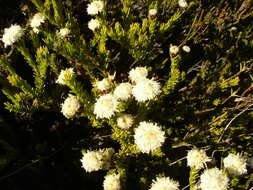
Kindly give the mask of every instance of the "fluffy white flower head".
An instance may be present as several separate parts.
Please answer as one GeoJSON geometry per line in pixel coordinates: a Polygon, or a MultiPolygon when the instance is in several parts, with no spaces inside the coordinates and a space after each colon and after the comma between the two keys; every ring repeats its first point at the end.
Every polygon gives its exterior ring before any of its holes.
{"type": "Polygon", "coordinates": [[[146,67],[137,67],[135,68],[130,70],[129,74],[129,78],[131,81],[136,83],[144,79],[146,79],[147,75],[148,75],[148,71],[146,67]]]}
{"type": "Polygon", "coordinates": [[[96,82],[95,86],[100,90],[103,91],[103,90],[107,90],[111,87],[110,80],[109,78],[104,78],[103,80],[96,82]]]}
{"type": "Polygon", "coordinates": [[[73,68],[68,68],[64,70],[61,70],[60,74],[59,75],[57,81],[56,79],[56,83],[64,85],[66,84],[66,81],[71,80],[71,79],[75,74],[73,68]]]}
{"type": "Polygon", "coordinates": [[[171,54],[172,54],[176,55],[179,51],[179,50],[178,46],[172,45],[171,45],[169,50],[171,54]]]}
{"type": "Polygon", "coordinates": [[[228,171],[229,173],[235,175],[239,175],[246,174],[247,172],[247,166],[246,159],[241,156],[238,154],[232,154],[230,153],[225,159],[224,157],[223,164],[224,162],[224,166],[228,171]]]}
{"type": "Polygon", "coordinates": [[[80,104],[77,98],[73,95],[69,94],[68,99],[67,97],[62,105],[62,107],[61,111],[66,118],[71,118],[76,114],[80,107],[80,104]]]}
{"type": "Polygon", "coordinates": [[[118,110],[118,106],[119,102],[117,100],[113,95],[107,94],[100,97],[95,104],[94,109],[94,113],[97,117],[98,118],[109,118],[115,114],[118,110]]]}
{"type": "Polygon", "coordinates": [[[186,51],[184,52],[189,53],[191,50],[189,46],[185,45],[182,47],[183,51],[186,51]]]}
{"type": "Polygon", "coordinates": [[[21,26],[20,26],[16,24],[13,25],[12,24],[9,28],[5,28],[4,31],[4,33],[2,38],[3,44],[4,42],[4,47],[10,46],[11,45],[16,42],[24,35],[24,31],[21,26]]]}
{"type": "Polygon", "coordinates": [[[150,9],[149,12],[149,16],[156,16],[157,14],[157,9],[150,9]]]}
{"type": "Polygon", "coordinates": [[[193,149],[189,151],[188,150],[187,159],[187,165],[191,167],[192,168],[198,169],[198,170],[202,168],[204,168],[204,164],[209,161],[210,161],[209,157],[206,154],[204,150],[193,149]]]}
{"type": "Polygon", "coordinates": [[[129,114],[125,114],[121,115],[121,116],[117,118],[117,126],[122,129],[127,130],[133,125],[133,116],[129,114]]]}
{"type": "Polygon", "coordinates": [[[94,1],[89,4],[88,3],[87,12],[89,15],[96,15],[101,12],[102,12],[102,11],[104,7],[104,2],[99,0],[98,1],[94,1]]]}
{"type": "Polygon", "coordinates": [[[144,153],[148,153],[153,151],[161,147],[165,140],[165,135],[164,130],[163,132],[160,126],[159,127],[156,123],[148,122],[147,122],[143,121],[145,122],[140,122],[139,126],[135,130],[134,138],[135,142],[135,143],[140,150],[140,151],[144,153]]]}
{"type": "Polygon", "coordinates": [[[101,149],[98,151],[88,151],[84,153],[83,151],[82,155],[83,154],[82,160],[81,158],[82,167],[88,172],[96,171],[104,169],[109,169],[110,165],[111,158],[114,153],[114,150],[111,148],[107,148],[105,149],[101,149]]]}
{"type": "Polygon", "coordinates": [[[41,24],[45,22],[45,17],[40,13],[36,13],[31,20],[30,26],[33,28],[38,28],[41,24]]]}
{"type": "Polygon", "coordinates": [[[114,92],[114,96],[119,99],[122,100],[126,100],[130,98],[131,97],[132,89],[132,85],[129,83],[121,83],[115,88],[114,92]]]}
{"type": "Polygon", "coordinates": [[[61,28],[59,31],[59,35],[62,39],[63,38],[69,35],[70,34],[70,30],[67,28],[61,28]]]}
{"type": "Polygon", "coordinates": [[[186,0],[178,0],[178,3],[180,7],[185,8],[189,5],[188,4],[186,0]]]}
{"type": "Polygon", "coordinates": [[[155,97],[161,93],[160,87],[160,83],[151,79],[142,79],[144,80],[140,81],[133,87],[132,92],[133,95],[138,102],[143,102],[145,101],[154,99],[155,97]]]}
{"type": "Polygon", "coordinates": [[[93,31],[94,31],[99,28],[100,28],[100,23],[98,19],[91,19],[88,23],[88,28],[93,31]]]}
{"type": "Polygon", "coordinates": [[[103,183],[104,190],[120,190],[121,186],[120,181],[120,175],[118,174],[109,174],[111,175],[106,175],[103,183]]]}
{"type": "Polygon", "coordinates": [[[200,186],[201,190],[227,190],[229,185],[229,179],[222,171],[217,168],[212,168],[204,171],[202,175],[200,177],[200,186]]]}
{"type": "Polygon", "coordinates": [[[179,190],[179,183],[176,181],[168,177],[157,177],[155,181],[154,179],[152,185],[151,183],[151,188],[148,190],[179,190]]]}

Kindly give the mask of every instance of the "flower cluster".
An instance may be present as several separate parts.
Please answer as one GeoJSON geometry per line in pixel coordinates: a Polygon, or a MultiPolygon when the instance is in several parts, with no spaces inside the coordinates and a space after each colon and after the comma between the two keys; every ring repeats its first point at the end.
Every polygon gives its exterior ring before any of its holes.
{"type": "Polygon", "coordinates": [[[145,101],[154,99],[155,97],[161,93],[160,87],[161,88],[160,84],[156,81],[152,79],[143,79],[134,86],[132,91],[133,95],[138,102],[143,102],[145,101]]]}
{"type": "Polygon", "coordinates": [[[144,153],[149,153],[161,147],[165,140],[165,133],[166,132],[162,131],[161,127],[156,124],[156,123],[149,122],[143,121],[145,122],[140,122],[139,126],[135,129],[134,139],[135,143],[140,150],[144,153]]]}
{"type": "Polygon", "coordinates": [[[60,38],[64,38],[68,36],[70,34],[70,30],[67,28],[61,28],[58,33],[58,34],[60,38]]]}
{"type": "Polygon", "coordinates": [[[147,79],[148,71],[146,67],[136,67],[129,72],[129,78],[135,85],[133,86],[132,93],[135,98],[138,102],[143,102],[145,101],[154,99],[155,97],[161,93],[160,87],[161,89],[160,83],[152,79],[147,79]]]}
{"type": "Polygon", "coordinates": [[[108,118],[108,119],[112,116],[118,111],[118,107],[119,103],[116,97],[110,94],[107,94],[100,97],[99,97],[94,106],[94,112],[98,119],[99,118],[108,118]]]}
{"type": "Polygon", "coordinates": [[[3,44],[4,42],[4,47],[10,46],[16,42],[24,35],[24,31],[21,26],[20,26],[16,24],[13,24],[15,25],[11,25],[9,28],[5,28],[4,31],[4,33],[2,38],[3,44]]]}
{"type": "Polygon", "coordinates": [[[88,3],[87,12],[89,15],[96,15],[101,12],[102,12],[102,11],[104,7],[104,2],[99,0],[98,1],[94,1],[89,4],[88,3]]]}
{"type": "Polygon", "coordinates": [[[187,165],[191,167],[192,168],[198,169],[198,170],[203,168],[205,163],[209,161],[210,161],[210,159],[206,154],[204,150],[193,149],[189,151],[188,150],[187,159],[187,165]]]}
{"type": "Polygon", "coordinates": [[[68,99],[67,97],[62,105],[62,109],[61,111],[66,118],[71,118],[75,116],[75,115],[78,111],[80,107],[81,107],[78,99],[73,95],[69,94],[68,99]]]}
{"type": "Polygon", "coordinates": [[[30,25],[35,33],[39,33],[39,29],[38,29],[41,24],[45,22],[45,17],[40,13],[36,13],[31,20],[30,25]]]}
{"type": "Polygon", "coordinates": [[[60,74],[59,75],[57,81],[56,79],[56,83],[64,85],[66,85],[66,82],[72,79],[75,74],[73,68],[68,68],[64,70],[61,70],[60,74]]]}
{"type": "Polygon", "coordinates": [[[132,85],[129,83],[120,83],[115,89],[114,91],[114,95],[117,99],[122,100],[127,100],[131,97],[132,91],[132,85]]]}
{"type": "Polygon", "coordinates": [[[101,170],[106,170],[110,168],[111,164],[111,160],[114,153],[114,150],[111,148],[107,148],[105,149],[101,149],[97,151],[92,151],[82,152],[83,156],[81,160],[82,166],[87,172],[89,172],[101,170]]]}
{"type": "Polygon", "coordinates": [[[109,174],[111,175],[106,175],[103,183],[104,190],[120,190],[121,186],[120,179],[120,175],[118,174],[109,174]]]}
{"type": "Polygon", "coordinates": [[[227,169],[230,174],[236,175],[240,175],[245,174],[247,173],[247,169],[246,164],[247,166],[246,159],[238,154],[229,154],[226,158],[225,157],[223,161],[224,165],[224,168],[227,169]]]}
{"type": "Polygon", "coordinates": [[[174,180],[169,177],[157,177],[155,181],[154,179],[152,185],[151,183],[151,188],[148,190],[179,190],[179,184],[178,182],[174,180]]]}
{"type": "MultiPolygon", "coordinates": [[[[89,15],[96,15],[102,12],[104,8],[104,3],[103,1],[97,0],[98,1],[94,1],[89,4],[88,3],[87,12],[89,15]]],[[[94,31],[99,28],[100,28],[100,23],[98,19],[91,19],[88,24],[88,28],[93,31],[94,31]]]]}
{"type": "Polygon", "coordinates": [[[96,82],[95,87],[96,87],[100,90],[103,91],[108,90],[111,86],[110,82],[111,84],[109,77],[108,78],[104,78],[103,80],[96,82]]]}
{"type": "Polygon", "coordinates": [[[224,174],[225,173],[217,168],[212,168],[204,171],[202,175],[201,173],[200,180],[200,184],[201,190],[228,190],[229,178],[224,174]]]}
{"type": "Polygon", "coordinates": [[[122,129],[127,130],[133,125],[133,116],[129,114],[122,114],[121,116],[117,118],[117,126],[122,129]]]}

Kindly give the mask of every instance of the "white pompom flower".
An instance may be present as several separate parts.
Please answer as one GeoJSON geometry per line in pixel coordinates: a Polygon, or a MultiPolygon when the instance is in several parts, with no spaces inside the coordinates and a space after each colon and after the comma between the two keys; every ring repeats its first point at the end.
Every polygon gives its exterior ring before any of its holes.
{"type": "Polygon", "coordinates": [[[66,85],[66,81],[67,82],[72,79],[75,74],[73,68],[68,68],[64,70],[61,70],[61,71],[59,75],[57,81],[56,79],[56,83],[63,85],[66,85]]]}
{"type": "Polygon", "coordinates": [[[120,175],[118,174],[108,174],[110,175],[106,175],[103,183],[104,190],[120,190],[121,186],[120,179],[120,175]]]}
{"type": "Polygon", "coordinates": [[[189,46],[186,45],[185,44],[182,48],[183,51],[187,53],[190,53],[191,50],[189,46]]]}
{"type": "Polygon", "coordinates": [[[40,13],[36,13],[31,20],[30,25],[33,29],[34,32],[36,33],[40,32],[39,31],[38,27],[43,23],[45,22],[45,17],[40,13]]]}
{"type": "Polygon", "coordinates": [[[179,190],[179,184],[178,182],[174,180],[169,177],[157,177],[155,181],[154,179],[152,185],[151,183],[151,188],[148,190],[179,190]]]}
{"type": "Polygon", "coordinates": [[[75,116],[75,115],[78,111],[80,107],[81,107],[78,99],[73,95],[69,94],[69,96],[67,97],[62,105],[62,107],[61,111],[66,118],[71,118],[75,116]]]}
{"type": "Polygon", "coordinates": [[[117,126],[122,129],[127,130],[133,125],[133,120],[134,122],[133,116],[129,114],[122,114],[121,116],[117,118],[117,126]]]}
{"type": "Polygon", "coordinates": [[[161,127],[156,124],[156,123],[149,122],[143,121],[145,122],[140,122],[139,126],[135,129],[134,139],[135,143],[142,153],[149,153],[156,150],[156,149],[160,148],[165,141],[165,133],[166,132],[162,131],[161,127]]]}
{"type": "Polygon", "coordinates": [[[189,5],[188,4],[186,0],[178,0],[178,3],[180,7],[185,8],[189,5]]]}
{"type": "Polygon", "coordinates": [[[195,148],[196,149],[193,149],[189,151],[188,150],[187,159],[187,165],[198,170],[204,168],[205,163],[211,160],[206,154],[207,153],[203,150],[200,150],[195,148]]]}
{"type": "Polygon", "coordinates": [[[88,28],[93,31],[95,31],[95,30],[100,28],[100,23],[98,19],[91,19],[88,23],[88,28]]]}
{"type": "Polygon", "coordinates": [[[6,28],[4,29],[4,33],[2,38],[3,44],[4,42],[4,47],[10,46],[14,44],[16,42],[21,39],[21,38],[24,34],[24,31],[20,25],[14,24],[12,25],[8,28],[6,28]]]}
{"type": "Polygon", "coordinates": [[[129,83],[121,83],[115,88],[114,92],[114,96],[119,99],[122,100],[126,100],[130,98],[132,93],[132,85],[129,83]]]}
{"type": "Polygon", "coordinates": [[[170,50],[170,54],[174,55],[178,54],[179,50],[179,47],[174,45],[170,45],[169,52],[170,50]]]}
{"type": "Polygon", "coordinates": [[[58,34],[60,38],[64,38],[68,36],[70,34],[70,30],[67,28],[61,28],[58,33],[58,34]]]}
{"type": "Polygon", "coordinates": [[[103,80],[96,82],[95,87],[96,87],[100,90],[102,91],[110,89],[111,85],[110,79],[108,78],[104,78],[103,80]]]}
{"type": "Polygon", "coordinates": [[[118,107],[119,103],[116,97],[112,95],[108,94],[101,96],[97,101],[94,106],[94,113],[97,117],[98,118],[108,118],[108,119],[114,115],[118,110],[118,107]]]}
{"type": "Polygon", "coordinates": [[[138,102],[143,102],[148,100],[152,100],[153,99],[161,93],[161,89],[160,83],[152,79],[142,79],[144,80],[140,81],[133,87],[132,92],[133,95],[138,102]]]}
{"type": "Polygon", "coordinates": [[[229,179],[225,173],[217,168],[210,168],[212,169],[207,169],[201,174],[200,179],[200,186],[201,190],[227,190],[229,186],[229,179]]]}
{"type": "Polygon", "coordinates": [[[149,16],[156,16],[157,14],[157,9],[150,9],[149,12],[149,16]]]}
{"type": "Polygon", "coordinates": [[[224,165],[224,168],[227,169],[230,174],[237,175],[242,175],[247,173],[247,163],[246,159],[238,154],[232,154],[230,153],[226,158],[225,157],[223,161],[224,165]]]}
{"type": "Polygon", "coordinates": [[[144,79],[146,79],[147,75],[148,75],[148,71],[146,67],[137,67],[135,68],[130,70],[129,74],[129,78],[131,81],[136,83],[144,79]]]}
{"type": "Polygon", "coordinates": [[[102,12],[102,11],[104,7],[104,2],[99,0],[98,1],[94,1],[89,4],[88,3],[87,12],[89,15],[96,15],[101,12],[102,12]]]}
{"type": "Polygon", "coordinates": [[[114,153],[114,150],[111,148],[107,148],[105,149],[101,149],[97,151],[92,151],[82,152],[83,155],[81,160],[82,166],[87,172],[89,172],[101,170],[106,170],[110,168],[111,164],[111,159],[114,153]]]}

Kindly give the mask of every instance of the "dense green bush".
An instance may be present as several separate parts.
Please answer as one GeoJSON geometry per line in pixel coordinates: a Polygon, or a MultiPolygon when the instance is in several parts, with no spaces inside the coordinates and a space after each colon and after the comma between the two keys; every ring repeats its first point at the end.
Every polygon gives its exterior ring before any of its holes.
{"type": "MultiPolygon", "coordinates": [[[[250,189],[252,184],[253,122],[252,69],[253,65],[252,0],[202,0],[183,1],[167,0],[113,0],[95,1],[96,5],[90,0],[31,0],[22,2],[12,15],[3,12],[1,24],[2,43],[0,45],[1,86],[0,145],[0,187],[7,189],[25,189],[29,188],[44,189],[103,189],[103,181],[110,181],[110,174],[117,174],[115,183],[120,181],[121,189],[146,189],[159,190],[163,187],[155,187],[155,179],[160,180],[164,176],[176,180],[164,182],[174,184],[174,188],[167,186],[166,190],[177,190],[177,180],[181,189],[201,190],[250,189]],[[206,184],[204,174],[216,167],[220,169],[214,173],[222,178],[225,185],[205,187],[216,183],[215,178],[210,178],[210,184],[206,184]],[[239,161],[233,163],[233,172],[226,164],[226,159],[231,164],[233,155],[241,160],[240,168],[236,168],[239,161]],[[197,150],[201,151],[202,158],[190,156],[197,150]],[[195,167],[189,162],[192,157],[195,167]],[[96,158],[100,164],[91,161],[96,158]],[[229,179],[228,186],[225,180],[229,179]]],[[[111,185],[109,189],[104,182],[104,190],[118,190],[111,185]]]]}

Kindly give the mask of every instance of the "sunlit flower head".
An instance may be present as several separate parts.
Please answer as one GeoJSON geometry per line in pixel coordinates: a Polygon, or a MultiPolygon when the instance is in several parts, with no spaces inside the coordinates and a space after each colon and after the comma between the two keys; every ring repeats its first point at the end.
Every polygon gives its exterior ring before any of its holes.
{"type": "Polygon", "coordinates": [[[8,28],[6,28],[4,29],[4,33],[2,38],[3,44],[4,42],[4,47],[10,46],[16,42],[21,39],[21,38],[24,34],[24,31],[21,26],[17,25],[18,24],[14,24],[12,25],[8,28]]]}
{"type": "Polygon", "coordinates": [[[143,121],[145,122],[140,122],[139,126],[135,129],[135,132],[134,137],[135,143],[142,153],[149,153],[161,147],[165,140],[165,133],[166,132],[162,131],[161,127],[156,124],[156,123],[149,122],[143,121]]]}
{"type": "Polygon", "coordinates": [[[115,96],[108,94],[101,96],[97,101],[94,106],[94,113],[97,117],[98,118],[109,118],[113,116],[118,110],[118,106],[119,102],[118,101],[116,97],[115,99],[115,96]]]}

